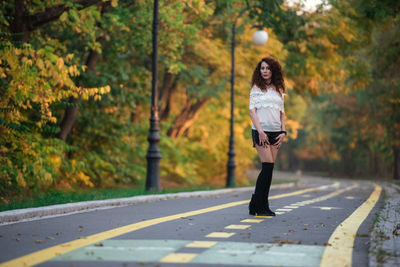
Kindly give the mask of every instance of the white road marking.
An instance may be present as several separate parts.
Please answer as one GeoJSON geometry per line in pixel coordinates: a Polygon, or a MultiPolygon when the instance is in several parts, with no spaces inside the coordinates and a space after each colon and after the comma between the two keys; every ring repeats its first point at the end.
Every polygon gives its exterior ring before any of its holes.
{"type": "Polygon", "coordinates": [[[292,209],[278,208],[280,209],[276,209],[276,211],[286,211],[284,212],[292,211],[292,209]]]}
{"type": "Polygon", "coordinates": [[[318,208],[322,210],[327,210],[338,209],[342,209],[344,208],[332,207],[319,207],[315,206],[310,208],[318,208]]]}
{"type": "MultiPolygon", "coordinates": [[[[263,254],[270,254],[277,255],[292,256],[296,256],[305,257],[308,255],[304,253],[286,252],[281,252],[263,251],[258,253],[263,254]]],[[[231,250],[221,249],[216,252],[223,254],[251,254],[255,252],[254,250],[231,250]]]]}
{"type": "Polygon", "coordinates": [[[172,250],[176,250],[176,248],[172,247],[126,247],[110,246],[106,246],[100,247],[102,246],[96,247],[91,246],[89,247],[84,247],[84,250],[119,250],[123,251],[142,250],[166,250],[170,251],[172,250]]]}

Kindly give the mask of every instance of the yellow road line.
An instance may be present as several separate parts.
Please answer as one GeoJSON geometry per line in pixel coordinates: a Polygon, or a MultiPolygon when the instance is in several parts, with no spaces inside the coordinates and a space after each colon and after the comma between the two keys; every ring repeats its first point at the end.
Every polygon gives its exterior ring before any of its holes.
{"type": "Polygon", "coordinates": [[[219,242],[213,241],[194,241],[190,243],[185,246],[185,247],[198,248],[209,248],[217,244],[219,242]]]}
{"type": "Polygon", "coordinates": [[[352,264],[352,255],[354,244],[355,237],[359,227],[366,218],[379,199],[382,188],[378,185],[374,184],[374,190],[371,194],[369,198],[359,207],[346,219],[337,227],[329,239],[328,244],[322,256],[320,267],[337,266],[350,267],[352,264]]]}
{"type": "Polygon", "coordinates": [[[233,229],[242,230],[250,228],[250,225],[236,225],[233,224],[229,225],[223,228],[228,229],[233,229]]]}
{"type": "Polygon", "coordinates": [[[186,263],[190,262],[193,258],[197,256],[199,254],[189,253],[171,253],[160,260],[160,262],[171,263],[186,263]]]}
{"type": "Polygon", "coordinates": [[[246,223],[259,223],[265,220],[261,219],[243,219],[245,220],[241,220],[241,222],[246,223]]]}
{"type": "MultiPolygon", "coordinates": [[[[243,200],[215,206],[211,207],[177,214],[153,219],[143,221],[95,234],[68,242],[51,247],[35,252],[20,257],[0,264],[0,267],[9,266],[33,266],[46,261],[56,256],[58,256],[88,245],[118,236],[154,225],[178,219],[182,217],[187,217],[202,214],[236,206],[248,203],[249,200],[243,200]]],[[[305,189],[288,193],[272,196],[268,199],[277,199],[297,195],[327,187],[336,186],[336,183],[331,185],[314,188],[305,189]]]]}
{"type": "Polygon", "coordinates": [[[228,238],[234,235],[235,235],[235,233],[229,232],[213,232],[205,236],[208,238],[228,238]]]}

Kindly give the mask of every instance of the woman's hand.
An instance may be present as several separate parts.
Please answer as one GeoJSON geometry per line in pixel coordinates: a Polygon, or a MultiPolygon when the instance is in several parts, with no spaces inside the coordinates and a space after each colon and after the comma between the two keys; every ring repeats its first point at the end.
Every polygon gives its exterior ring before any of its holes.
{"type": "Polygon", "coordinates": [[[282,133],[280,134],[275,138],[277,141],[275,144],[275,145],[277,148],[278,149],[279,149],[282,143],[284,138],[285,138],[286,134],[282,133]]]}
{"type": "Polygon", "coordinates": [[[257,133],[259,133],[259,145],[261,146],[265,146],[270,144],[268,138],[268,136],[262,131],[257,133]]]}

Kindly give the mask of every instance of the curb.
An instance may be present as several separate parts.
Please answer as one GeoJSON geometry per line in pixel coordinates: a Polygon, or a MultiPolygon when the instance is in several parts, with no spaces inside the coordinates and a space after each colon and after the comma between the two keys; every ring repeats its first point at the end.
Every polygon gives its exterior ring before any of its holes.
{"type": "MultiPolygon", "coordinates": [[[[204,197],[240,192],[252,191],[255,187],[241,187],[243,188],[226,189],[222,189],[207,191],[200,191],[188,192],[174,193],[155,195],[136,196],[132,197],[103,200],[99,200],[62,204],[34,208],[20,209],[0,212],[0,225],[15,223],[23,221],[40,219],[55,216],[59,216],[76,213],[92,211],[98,209],[118,207],[132,205],[147,202],[151,202],[170,199],[185,198],[204,197]]],[[[293,187],[295,183],[284,183],[286,184],[272,185],[270,189],[293,187]]]]}
{"type": "Polygon", "coordinates": [[[369,266],[374,267],[385,267],[400,266],[400,187],[394,184],[388,183],[379,183],[384,187],[385,195],[383,208],[380,210],[370,236],[369,262],[369,266]]]}

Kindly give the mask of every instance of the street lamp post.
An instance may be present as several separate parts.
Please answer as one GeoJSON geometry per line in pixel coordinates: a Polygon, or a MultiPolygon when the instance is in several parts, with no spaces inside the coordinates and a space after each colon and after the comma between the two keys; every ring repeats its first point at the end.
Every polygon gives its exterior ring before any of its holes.
{"type": "Polygon", "coordinates": [[[157,41],[158,35],[158,0],[154,0],[153,17],[153,26],[152,31],[153,43],[152,66],[152,96],[151,109],[150,128],[148,137],[149,145],[146,157],[147,159],[147,168],[146,187],[146,191],[154,191],[158,192],[161,191],[160,178],[160,161],[162,156],[158,147],[158,144],[160,140],[159,129],[158,105],[157,101],[158,97],[157,86],[157,70],[158,72],[157,63],[158,58],[157,49],[158,45],[157,41]]]}
{"type": "MultiPolygon", "coordinates": [[[[231,63],[231,108],[230,129],[229,150],[228,154],[227,171],[227,176],[226,187],[233,187],[236,185],[235,178],[235,171],[236,165],[235,161],[234,138],[234,93],[235,71],[235,52],[236,42],[235,38],[236,34],[236,26],[237,20],[241,17],[244,12],[250,9],[256,8],[261,9],[261,6],[256,5],[254,6],[250,6],[245,8],[241,10],[235,19],[232,28],[231,58],[232,62],[231,63]]],[[[268,35],[264,30],[259,29],[253,36],[253,40],[255,44],[260,45],[265,44],[268,39],[268,35]]]]}

